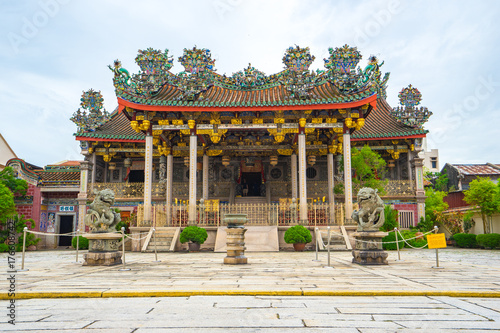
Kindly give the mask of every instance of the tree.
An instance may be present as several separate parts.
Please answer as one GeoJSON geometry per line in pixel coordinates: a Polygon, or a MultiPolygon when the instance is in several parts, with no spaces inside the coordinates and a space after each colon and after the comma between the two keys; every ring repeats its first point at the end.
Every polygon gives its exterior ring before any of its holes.
{"type": "Polygon", "coordinates": [[[437,213],[441,212],[448,209],[448,204],[443,200],[447,193],[442,191],[437,191],[431,188],[428,188],[425,193],[426,197],[425,204],[425,218],[430,221],[435,222],[437,217],[437,213]]]}
{"type": "Polygon", "coordinates": [[[6,167],[4,170],[0,171],[0,222],[5,222],[7,218],[8,218],[15,214],[16,210],[15,209],[14,196],[25,196],[28,186],[27,182],[25,180],[16,178],[15,172],[12,167],[6,167]]]}
{"type": "Polygon", "coordinates": [[[448,177],[446,173],[444,172],[434,172],[427,171],[424,175],[424,179],[430,183],[432,184],[431,187],[438,191],[441,191],[448,192],[448,177]]]}
{"type": "Polygon", "coordinates": [[[480,212],[483,222],[483,227],[484,233],[490,233],[491,231],[489,220],[491,219],[492,215],[500,211],[500,187],[496,185],[488,178],[479,178],[479,177],[469,183],[469,190],[464,191],[464,200],[470,205],[477,206],[477,210],[480,212]]]}
{"type": "Polygon", "coordinates": [[[5,222],[7,218],[13,215],[16,211],[15,209],[14,196],[10,189],[0,181],[0,222],[5,222]]]}
{"type": "Polygon", "coordinates": [[[385,182],[381,178],[386,174],[386,163],[382,157],[371,149],[367,144],[359,150],[355,148],[352,149],[351,162],[352,167],[355,171],[355,175],[352,182],[361,183],[365,186],[377,189],[379,193],[383,194],[385,193],[384,186],[385,182]]]}

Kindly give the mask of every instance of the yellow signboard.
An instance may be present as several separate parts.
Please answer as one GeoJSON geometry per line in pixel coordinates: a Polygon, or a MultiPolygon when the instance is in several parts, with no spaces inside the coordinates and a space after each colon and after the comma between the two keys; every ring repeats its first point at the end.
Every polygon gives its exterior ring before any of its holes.
{"type": "Polygon", "coordinates": [[[446,240],[444,232],[439,234],[431,234],[427,235],[428,247],[429,249],[446,248],[446,240]]]}

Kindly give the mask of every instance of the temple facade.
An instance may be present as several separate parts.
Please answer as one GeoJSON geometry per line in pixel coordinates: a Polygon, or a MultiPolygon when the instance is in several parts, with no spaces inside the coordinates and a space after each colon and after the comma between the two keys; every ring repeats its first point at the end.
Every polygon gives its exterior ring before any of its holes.
{"type": "Polygon", "coordinates": [[[393,108],[386,102],[386,88],[390,73],[381,74],[382,62],[372,55],[364,68],[357,66],[362,57],[357,48],[346,46],[329,49],[330,57],[324,60],[324,69],[313,71],[308,68],[315,59],[308,48],[290,47],[283,56],[284,70],[268,76],[250,65],[230,76],[218,74],[209,49],[185,49],[179,60],[184,69],[176,75],[171,71],[174,61],[167,50],[140,50],[135,60],[140,68],[138,74],[131,74],[117,59],[111,67],[118,105],[111,114],[104,110],[101,93],[92,89],[83,93],[80,109],[71,117],[78,127],[75,137],[80,143],[84,160],[81,166],[78,200],[80,229],[84,229],[83,220],[87,205],[97,190],[109,188],[115,191],[116,203],[122,211],[137,212],[138,226],[182,226],[190,224],[220,226],[222,214],[228,210],[244,212],[240,207],[249,207],[249,223],[285,225],[349,225],[356,193],[361,185],[352,182],[351,150],[367,145],[382,156],[388,168],[383,199],[405,214],[399,216],[408,226],[415,225],[424,214],[423,162],[418,155],[427,132],[422,125],[432,113],[420,106],[421,93],[411,85],[400,92],[400,106],[393,108]],[[261,215],[250,213],[261,209],[261,215]]]}

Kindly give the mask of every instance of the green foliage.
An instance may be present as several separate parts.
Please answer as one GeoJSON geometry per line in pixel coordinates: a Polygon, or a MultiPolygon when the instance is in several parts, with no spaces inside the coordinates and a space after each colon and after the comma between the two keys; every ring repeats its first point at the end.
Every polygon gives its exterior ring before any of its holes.
{"type": "Polygon", "coordinates": [[[9,251],[9,247],[8,245],[4,243],[0,243],[0,253],[7,252],[9,251]]]}
{"type": "Polygon", "coordinates": [[[455,240],[457,246],[463,248],[477,248],[478,244],[476,240],[476,235],[474,234],[458,233],[453,235],[453,239],[455,240]]]}
{"type": "Polygon", "coordinates": [[[390,231],[394,230],[394,228],[398,227],[398,211],[394,209],[389,205],[385,205],[384,210],[385,221],[384,224],[380,229],[382,231],[390,231]]]}
{"type": "MultiPolygon", "coordinates": [[[[395,242],[396,240],[395,232],[393,231],[394,232],[389,232],[387,236],[386,236],[382,239],[383,245],[384,250],[397,250],[397,246],[395,242]],[[392,243],[385,243],[387,242],[394,242],[392,243]]],[[[400,238],[398,234],[398,239],[399,249],[404,248],[405,244],[403,240],[400,240],[400,238]]]]}
{"type": "Polygon", "coordinates": [[[479,178],[479,177],[469,183],[469,190],[464,191],[464,200],[470,205],[478,206],[478,209],[482,216],[484,233],[490,233],[490,225],[487,218],[491,218],[492,215],[500,211],[500,187],[496,185],[488,178],[479,178]]]}
{"type": "MultiPolygon", "coordinates": [[[[80,235],[79,237],[78,235],[78,245],[79,249],[84,250],[88,249],[89,247],[89,240],[86,238],[80,235]]],[[[73,237],[72,240],[72,247],[76,249],[77,245],[77,237],[73,237]]]]}
{"type": "Polygon", "coordinates": [[[370,187],[378,190],[381,195],[385,194],[384,184],[387,182],[380,179],[386,174],[386,163],[382,157],[371,149],[368,145],[366,145],[359,150],[355,148],[352,149],[351,162],[352,167],[355,171],[355,176],[352,181],[356,183],[362,183],[366,187],[370,187]]]}
{"type": "Polygon", "coordinates": [[[481,234],[477,235],[476,239],[478,244],[482,247],[489,249],[500,248],[500,234],[495,233],[492,233],[488,234],[481,234]]]}
{"type": "Polygon", "coordinates": [[[428,172],[430,171],[424,173],[424,179],[431,183],[432,184],[431,186],[434,190],[439,191],[448,192],[448,176],[445,172],[439,173],[441,172],[428,172]]]}
{"type": "Polygon", "coordinates": [[[446,192],[436,191],[432,188],[428,188],[425,193],[426,197],[425,204],[425,212],[426,220],[429,220],[435,223],[436,219],[436,213],[441,212],[448,209],[448,204],[442,200],[447,194],[446,192]]]}
{"type": "Polygon", "coordinates": [[[0,171],[0,183],[2,183],[10,189],[14,196],[22,196],[26,195],[26,192],[28,188],[28,184],[25,180],[16,178],[16,173],[12,167],[7,167],[3,169],[5,170],[0,171]]]}
{"type": "Polygon", "coordinates": [[[1,223],[6,221],[8,217],[12,216],[16,212],[15,208],[14,197],[12,193],[7,186],[0,182],[0,219],[1,223]]]}
{"type": "Polygon", "coordinates": [[[207,233],[206,229],[196,226],[188,226],[181,232],[180,237],[180,241],[181,243],[192,242],[200,244],[203,244],[206,240],[208,236],[207,233]]]}
{"type": "MultiPolygon", "coordinates": [[[[16,215],[12,217],[14,221],[15,225],[16,233],[19,234],[16,247],[16,251],[21,251],[22,249],[24,237],[24,230],[25,226],[29,231],[35,228],[35,224],[34,220],[30,219],[25,219],[24,216],[18,216],[16,215]]],[[[27,232],[26,235],[26,248],[32,245],[36,245],[41,239],[36,237],[35,235],[27,232]]]]}
{"type": "Polygon", "coordinates": [[[434,222],[430,219],[424,219],[424,217],[421,217],[420,221],[417,225],[416,227],[419,231],[426,232],[432,230],[434,227],[434,222]]]}
{"type": "Polygon", "coordinates": [[[308,229],[301,225],[296,225],[286,230],[284,237],[285,242],[289,244],[304,243],[308,243],[312,241],[312,237],[310,232],[308,229]]]}
{"type": "MultiPolygon", "coordinates": [[[[422,247],[426,245],[427,243],[426,237],[422,236],[422,238],[417,240],[416,236],[416,232],[414,231],[403,230],[404,231],[401,231],[402,238],[406,240],[405,245],[405,247],[410,247],[409,244],[413,247],[422,247]]],[[[400,237],[399,234],[398,237],[400,237]]]]}
{"type": "Polygon", "coordinates": [[[121,232],[121,228],[124,227],[125,229],[125,234],[130,234],[129,225],[128,221],[122,220],[115,226],[115,229],[120,232],[121,232]]]}
{"type": "Polygon", "coordinates": [[[344,194],[344,184],[342,183],[339,183],[335,184],[335,185],[333,189],[334,194],[344,194]]]}

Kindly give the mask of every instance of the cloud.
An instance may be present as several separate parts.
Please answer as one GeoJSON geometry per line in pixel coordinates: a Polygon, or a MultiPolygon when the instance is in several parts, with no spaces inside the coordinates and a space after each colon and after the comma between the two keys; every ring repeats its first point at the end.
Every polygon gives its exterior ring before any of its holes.
{"type": "Polygon", "coordinates": [[[369,55],[374,54],[385,61],[382,71],[391,73],[387,99],[392,106],[398,105],[398,92],[412,82],[423,94],[422,104],[435,113],[426,125],[430,132],[429,148],[440,148],[441,162],[497,162],[498,150],[495,140],[499,101],[498,86],[472,109],[461,113],[457,122],[455,106],[470,103],[482,78],[500,82],[500,72],[497,62],[500,46],[498,34],[500,23],[496,16],[500,5],[497,1],[412,1],[387,0],[367,1],[252,1],[230,0],[188,1],[96,1],[43,0],[39,2],[1,2],[0,7],[0,69],[2,73],[0,84],[0,130],[16,153],[32,163],[44,165],[68,158],[80,158],[78,146],[72,135],[76,128],[68,119],[79,106],[82,91],[91,88],[102,91],[107,109],[111,111],[116,107],[116,98],[112,84],[112,74],[106,66],[119,57],[123,66],[133,72],[139,71],[134,60],[138,49],[148,48],[169,49],[175,60],[173,71],[178,72],[184,68],[176,61],[184,49],[195,46],[211,48],[219,73],[231,74],[245,67],[250,63],[267,74],[279,72],[283,67],[281,59],[286,48],[293,45],[309,46],[316,59],[311,68],[323,68],[323,58],[328,56],[328,48],[349,44],[358,46],[365,59],[359,65],[364,66],[369,55]],[[26,39],[15,51],[9,38],[14,33],[26,39]],[[46,4],[55,4],[46,22],[40,21],[46,4]],[[37,32],[23,37],[23,30],[31,21],[37,32]]]}

